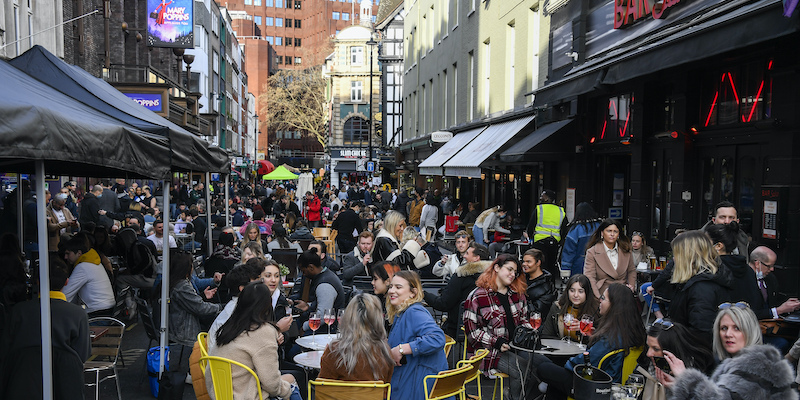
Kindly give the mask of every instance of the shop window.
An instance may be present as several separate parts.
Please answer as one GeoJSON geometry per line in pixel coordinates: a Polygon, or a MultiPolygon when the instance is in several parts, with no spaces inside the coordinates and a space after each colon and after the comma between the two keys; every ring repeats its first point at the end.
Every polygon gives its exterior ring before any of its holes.
{"type": "Polygon", "coordinates": [[[709,74],[703,93],[701,120],[705,127],[753,122],[765,119],[771,118],[772,81],[770,73],[773,67],[773,60],[766,60],[739,65],[709,74]]]}
{"type": "Polygon", "coordinates": [[[620,95],[609,98],[598,105],[600,116],[597,133],[590,141],[591,144],[596,141],[615,142],[619,143],[622,138],[628,138],[633,136],[632,129],[632,115],[634,99],[633,94],[620,94],[620,95]]]}
{"type": "Polygon", "coordinates": [[[345,145],[356,145],[367,144],[369,132],[369,125],[367,121],[359,117],[352,117],[344,123],[343,134],[343,141],[345,145]]]}

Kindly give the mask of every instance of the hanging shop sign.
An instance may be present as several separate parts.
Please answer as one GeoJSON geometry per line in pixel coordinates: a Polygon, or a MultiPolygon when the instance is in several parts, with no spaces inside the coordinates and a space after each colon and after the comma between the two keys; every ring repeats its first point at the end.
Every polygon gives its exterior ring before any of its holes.
{"type": "Polygon", "coordinates": [[[193,0],[147,0],[148,23],[147,32],[147,38],[148,46],[157,47],[186,48],[194,48],[193,30],[194,26],[193,11],[193,0]]]}
{"type": "Polygon", "coordinates": [[[680,0],[661,0],[653,2],[650,0],[613,0],[614,4],[614,28],[617,29],[623,28],[650,16],[654,19],[661,19],[667,16],[669,9],[680,3],[680,0]]]}

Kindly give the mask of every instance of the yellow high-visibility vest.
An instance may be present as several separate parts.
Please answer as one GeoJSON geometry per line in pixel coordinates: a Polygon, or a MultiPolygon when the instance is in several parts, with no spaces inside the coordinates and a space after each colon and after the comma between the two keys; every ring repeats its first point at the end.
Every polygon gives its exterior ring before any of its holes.
{"type": "Polygon", "coordinates": [[[537,217],[537,223],[534,230],[534,242],[544,239],[548,237],[552,237],[557,241],[561,241],[561,235],[560,230],[562,222],[565,217],[565,212],[563,208],[553,204],[539,204],[536,209],[537,217]]]}

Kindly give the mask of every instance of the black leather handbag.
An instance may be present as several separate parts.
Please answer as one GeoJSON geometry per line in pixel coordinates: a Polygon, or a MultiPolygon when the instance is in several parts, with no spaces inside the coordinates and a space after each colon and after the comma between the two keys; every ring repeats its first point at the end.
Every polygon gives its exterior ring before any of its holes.
{"type": "Polygon", "coordinates": [[[535,350],[541,349],[541,342],[538,331],[519,325],[515,330],[513,342],[512,342],[515,347],[531,350],[537,349],[535,350]]]}

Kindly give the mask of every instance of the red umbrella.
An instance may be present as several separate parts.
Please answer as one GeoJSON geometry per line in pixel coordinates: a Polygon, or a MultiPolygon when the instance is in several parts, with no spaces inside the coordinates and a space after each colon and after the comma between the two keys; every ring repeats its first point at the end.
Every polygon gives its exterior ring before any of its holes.
{"type": "Polygon", "coordinates": [[[263,175],[268,174],[274,170],[275,169],[274,165],[270,162],[265,160],[262,160],[258,161],[258,167],[257,174],[259,175],[263,175]]]}

